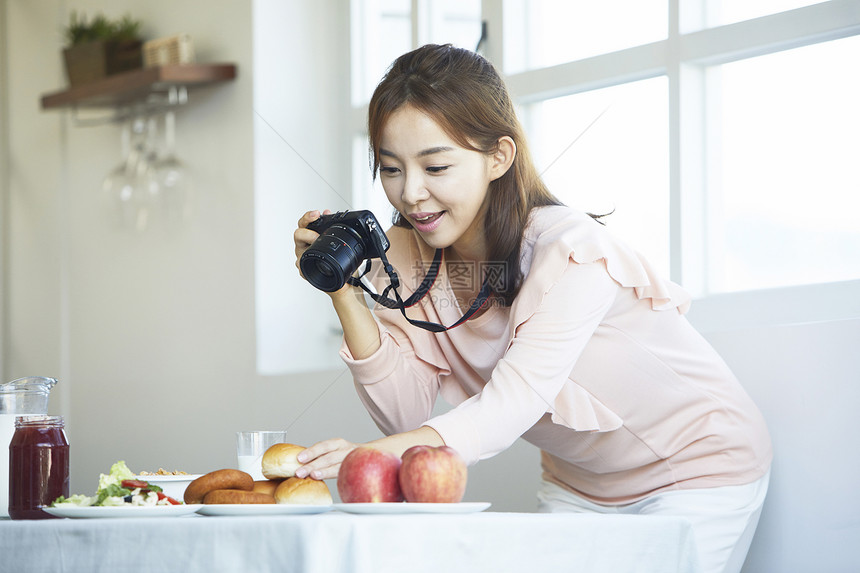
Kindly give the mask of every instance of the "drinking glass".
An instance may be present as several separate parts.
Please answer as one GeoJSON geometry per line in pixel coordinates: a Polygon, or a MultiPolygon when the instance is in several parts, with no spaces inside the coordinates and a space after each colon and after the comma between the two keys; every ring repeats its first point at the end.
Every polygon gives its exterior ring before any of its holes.
{"type": "Polygon", "coordinates": [[[283,431],[239,431],[237,435],[237,451],[238,469],[250,474],[256,480],[262,480],[267,479],[262,475],[261,463],[263,455],[270,446],[279,443],[287,443],[287,432],[283,431]]]}

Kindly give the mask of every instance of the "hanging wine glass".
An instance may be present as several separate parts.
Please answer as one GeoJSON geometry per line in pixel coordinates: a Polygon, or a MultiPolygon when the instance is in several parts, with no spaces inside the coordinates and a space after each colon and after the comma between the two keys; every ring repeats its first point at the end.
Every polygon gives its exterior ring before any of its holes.
{"type": "Polygon", "coordinates": [[[119,225],[128,228],[133,227],[136,218],[135,211],[134,194],[136,179],[136,171],[138,159],[138,153],[136,147],[132,145],[132,132],[135,127],[135,121],[128,121],[123,126],[121,134],[121,155],[124,160],[109,172],[103,182],[103,190],[119,225]]]}
{"type": "Polygon", "coordinates": [[[157,159],[156,140],[157,136],[156,121],[151,117],[145,120],[140,120],[141,133],[134,148],[138,158],[135,166],[134,187],[132,203],[134,207],[134,228],[139,231],[145,231],[152,223],[161,199],[156,167],[157,159]]]}
{"type": "Polygon", "coordinates": [[[155,163],[157,177],[157,181],[166,222],[174,225],[186,221],[190,215],[191,189],[191,182],[185,166],[176,156],[175,145],[175,113],[169,109],[164,115],[165,131],[165,155],[155,163]]]}

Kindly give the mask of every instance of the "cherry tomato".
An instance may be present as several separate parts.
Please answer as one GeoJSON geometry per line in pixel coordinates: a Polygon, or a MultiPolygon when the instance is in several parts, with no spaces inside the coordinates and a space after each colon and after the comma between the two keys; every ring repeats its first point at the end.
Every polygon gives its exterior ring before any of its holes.
{"type": "Polygon", "coordinates": [[[161,501],[161,500],[166,499],[170,504],[174,505],[178,505],[181,503],[180,502],[173,498],[161,492],[156,492],[158,496],[158,500],[161,501]]]}
{"type": "Polygon", "coordinates": [[[149,488],[149,484],[147,482],[140,480],[122,480],[121,486],[125,488],[132,489],[138,488],[145,489],[149,488]]]}

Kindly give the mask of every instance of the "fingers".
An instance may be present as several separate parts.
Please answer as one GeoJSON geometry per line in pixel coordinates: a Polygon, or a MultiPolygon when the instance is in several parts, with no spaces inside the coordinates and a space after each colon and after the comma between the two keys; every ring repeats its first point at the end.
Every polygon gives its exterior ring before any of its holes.
{"type": "MultiPolygon", "coordinates": [[[[309,224],[316,220],[323,215],[329,215],[333,213],[330,209],[326,209],[321,212],[318,210],[314,210],[304,213],[297,223],[297,228],[294,232],[295,253],[296,257],[295,265],[301,277],[305,278],[301,270],[301,259],[304,252],[319,238],[320,234],[313,230],[307,228],[309,224]]],[[[345,285],[343,290],[348,292],[352,290],[345,285]]]]}
{"type": "Polygon", "coordinates": [[[331,209],[326,209],[321,212],[318,210],[312,210],[305,213],[301,217],[298,222],[298,227],[302,228],[307,227],[308,224],[316,220],[322,215],[328,215],[332,213],[331,209]]]}
{"type": "Polygon", "coordinates": [[[340,438],[319,442],[299,453],[298,460],[303,465],[296,470],[296,476],[301,478],[308,477],[320,480],[336,478],[341,463],[348,453],[355,449],[358,445],[340,438]]]}
{"type": "Polygon", "coordinates": [[[312,210],[303,214],[301,218],[298,221],[297,225],[301,228],[307,227],[309,223],[317,219],[321,216],[321,212],[318,210],[312,210]]]}
{"type": "Polygon", "coordinates": [[[296,261],[296,267],[300,269],[299,264],[302,253],[314,242],[319,235],[317,232],[307,229],[308,224],[318,219],[321,215],[331,213],[328,209],[322,213],[318,210],[313,210],[304,213],[297,223],[297,228],[294,232],[294,238],[296,261]]]}
{"type": "Polygon", "coordinates": [[[301,463],[307,463],[324,454],[344,447],[348,447],[352,445],[351,443],[341,438],[335,438],[318,442],[299,453],[298,460],[301,463]]]}
{"type": "Polygon", "coordinates": [[[297,223],[297,228],[294,234],[294,241],[296,244],[296,249],[297,255],[313,243],[319,235],[317,232],[307,229],[308,225],[312,222],[316,220],[322,215],[328,215],[333,212],[326,208],[324,211],[314,210],[304,213],[297,223]]]}

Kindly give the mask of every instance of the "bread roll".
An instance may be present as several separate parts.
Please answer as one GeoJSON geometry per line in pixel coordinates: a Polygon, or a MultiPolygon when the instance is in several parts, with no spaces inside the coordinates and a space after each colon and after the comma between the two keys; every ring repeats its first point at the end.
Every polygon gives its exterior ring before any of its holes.
{"type": "Polygon", "coordinates": [[[327,505],[332,504],[332,496],[325,482],[309,478],[301,478],[293,477],[287,479],[280,484],[275,491],[274,496],[277,504],[327,505]]]}
{"type": "Polygon", "coordinates": [[[284,443],[272,445],[264,454],[261,462],[262,472],[267,479],[272,479],[287,478],[295,476],[295,471],[302,465],[297,460],[298,453],[304,450],[304,447],[292,444],[284,443]]]}
{"type": "Polygon", "coordinates": [[[262,493],[273,496],[275,491],[280,484],[284,480],[254,480],[253,492],[262,493]]]}

